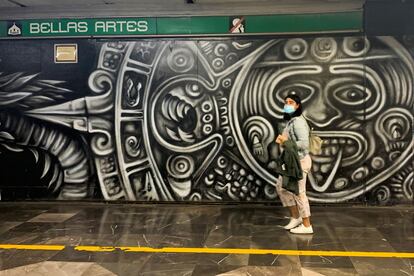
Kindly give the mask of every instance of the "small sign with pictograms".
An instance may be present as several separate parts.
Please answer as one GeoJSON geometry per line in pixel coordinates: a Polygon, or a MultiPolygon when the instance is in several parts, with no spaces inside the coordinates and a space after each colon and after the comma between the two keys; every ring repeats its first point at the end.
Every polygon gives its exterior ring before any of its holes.
{"type": "Polygon", "coordinates": [[[230,17],[229,28],[229,32],[232,33],[245,33],[245,18],[242,16],[238,16],[233,17],[230,17]]]}

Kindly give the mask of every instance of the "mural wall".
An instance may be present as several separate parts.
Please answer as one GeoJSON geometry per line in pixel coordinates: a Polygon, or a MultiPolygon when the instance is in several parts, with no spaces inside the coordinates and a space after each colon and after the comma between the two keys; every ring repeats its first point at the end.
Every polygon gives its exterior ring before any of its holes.
{"type": "Polygon", "coordinates": [[[309,177],[308,193],[312,202],[333,203],[351,201],[385,203],[409,202],[413,200],[414,164],[414,90],[414,37],[305,37],[265,39],[162,39],[125,41],[69,40],[78,45],[80,55],[78,64],[53,64],[53,44],[63,42],[49,40],[0,42],[0,186],[2,199],[87,199],[149,201],[277,202],[274,184],[276,180],[272,168],[280,149],[273,141],[283,127],[282,112],[284,96],[291,92],[302,96],[305,115],[325,142],[321,154],[313,157],[313,170],[309,177]]]}

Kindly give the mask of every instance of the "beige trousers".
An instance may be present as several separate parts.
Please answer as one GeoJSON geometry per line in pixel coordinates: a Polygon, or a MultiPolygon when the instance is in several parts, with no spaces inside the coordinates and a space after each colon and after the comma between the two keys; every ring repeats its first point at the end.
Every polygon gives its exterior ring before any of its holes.
{"type": "Polygon", "coordinates": [[[306,193],[306,183],[307,175],[310,170],[312,165],[312,161],[310,155],[307,155],[302,159],[300,161],[303,173],[303,178],[298,182],[299,188],[299,194],[297,195],[287,190],[282,187],[282,177],[280,176],[276,184],[276,190],[282,203],[283,207],[297,206],[299,211],[299,215],[303,218],[311,216],[309,202],[306,193]]]}

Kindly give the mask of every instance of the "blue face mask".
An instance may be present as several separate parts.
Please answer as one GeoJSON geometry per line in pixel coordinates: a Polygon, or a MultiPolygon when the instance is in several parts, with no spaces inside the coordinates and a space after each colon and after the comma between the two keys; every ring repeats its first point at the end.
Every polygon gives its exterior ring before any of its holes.
{"type": "Polygon", "coordinates": [[[295,112],[297,110],[291,105],[284,105],[284,107],[283,112],[289,114],[291,114],[295,112]]]}

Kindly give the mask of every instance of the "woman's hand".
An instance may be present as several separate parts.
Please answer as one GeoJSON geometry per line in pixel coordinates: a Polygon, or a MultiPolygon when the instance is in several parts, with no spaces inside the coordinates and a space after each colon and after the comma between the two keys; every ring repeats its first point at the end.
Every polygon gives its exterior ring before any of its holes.
{"type": "Polygon", "coordinates": [[[288,140],[287,136],[282,134],[283,135],[278,135],[275,142],[278,144],[282,145],[284,142],[288,140]]]}

